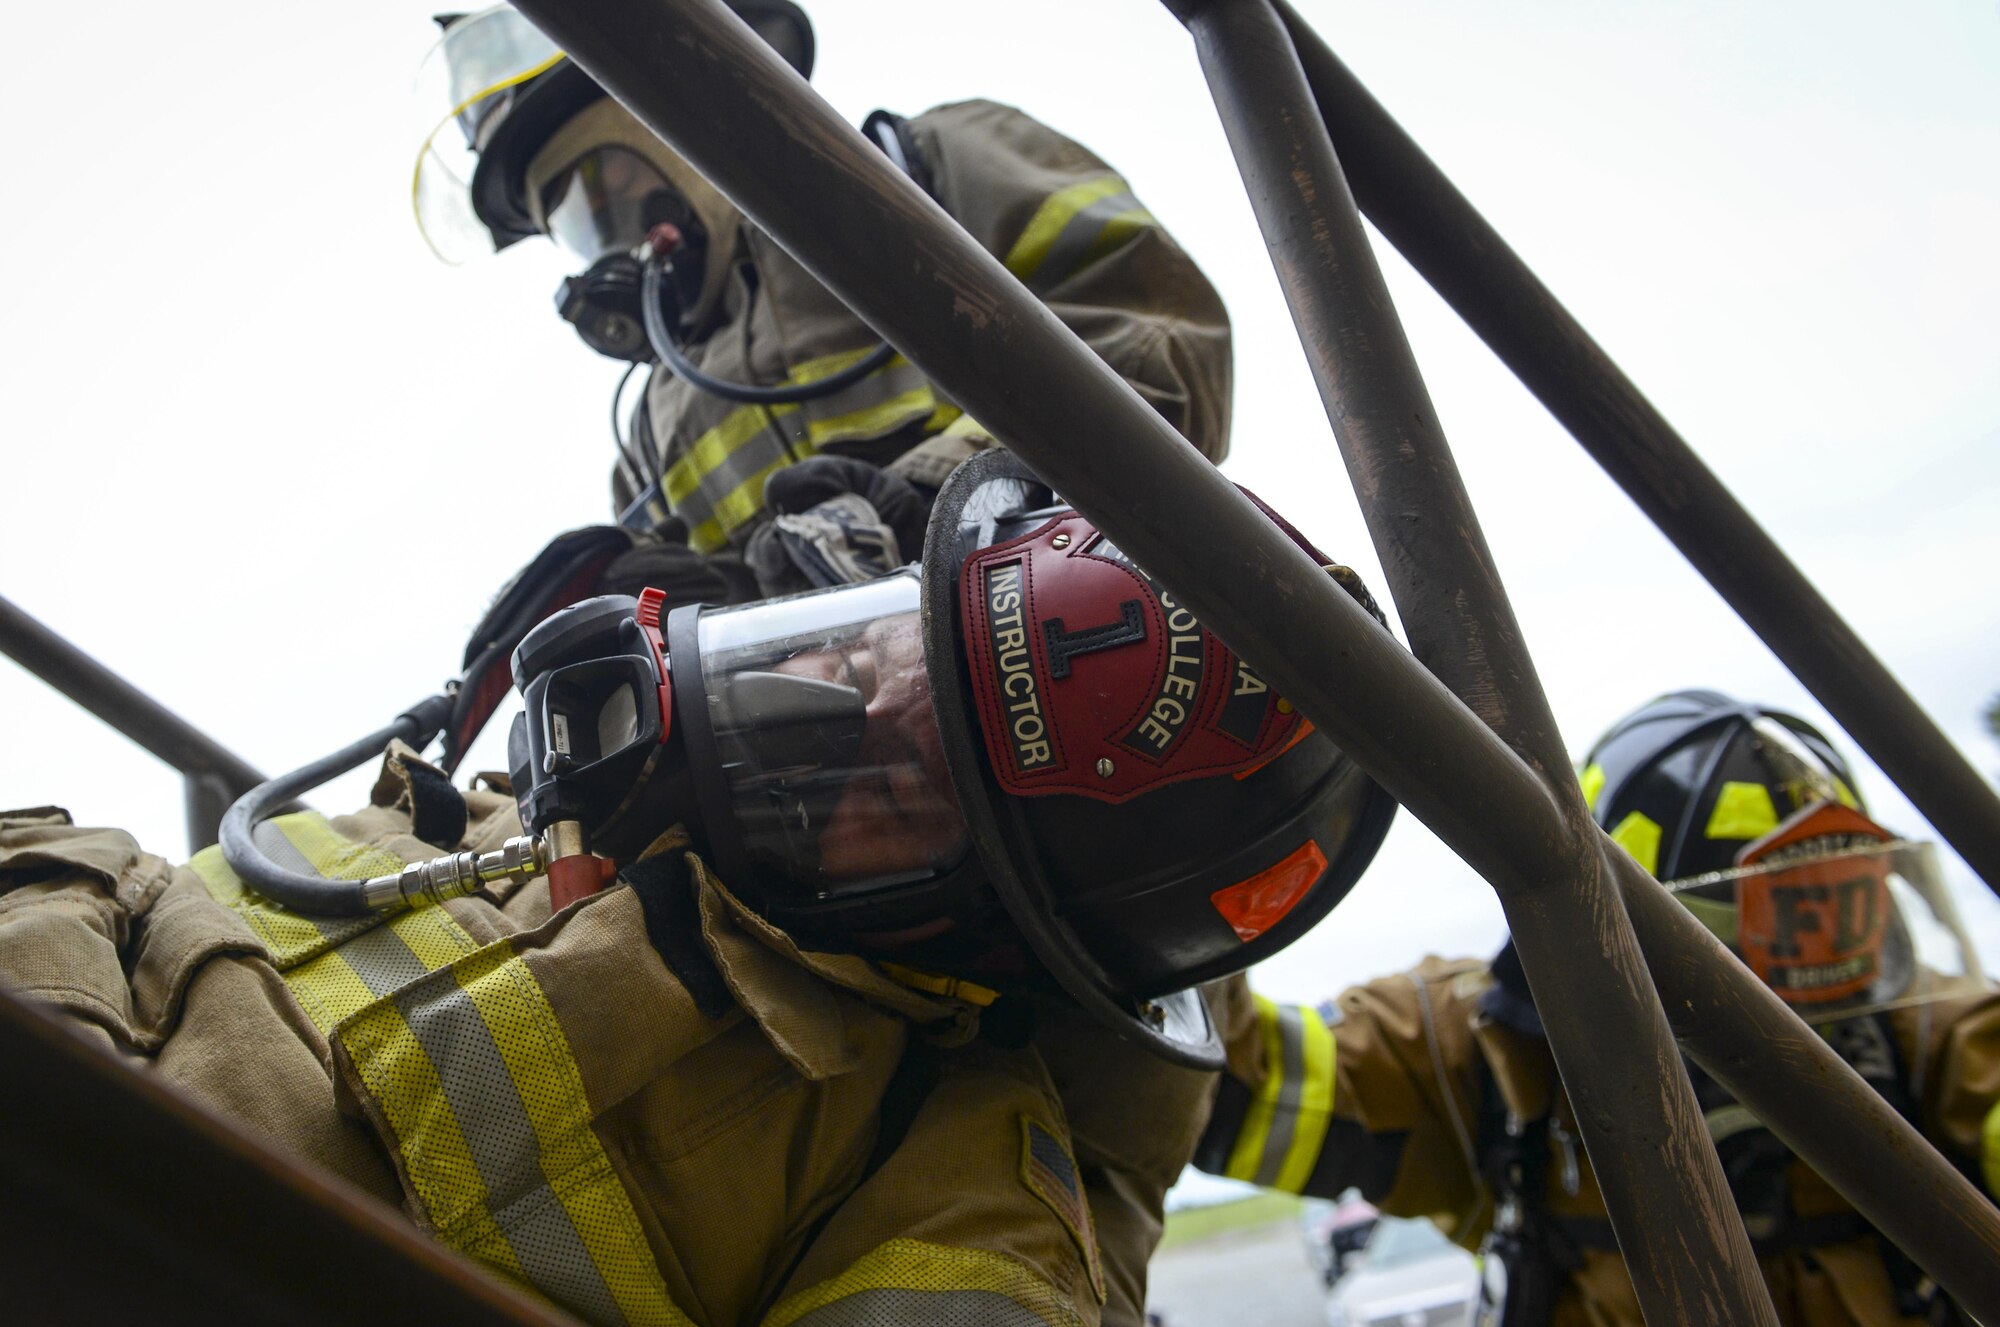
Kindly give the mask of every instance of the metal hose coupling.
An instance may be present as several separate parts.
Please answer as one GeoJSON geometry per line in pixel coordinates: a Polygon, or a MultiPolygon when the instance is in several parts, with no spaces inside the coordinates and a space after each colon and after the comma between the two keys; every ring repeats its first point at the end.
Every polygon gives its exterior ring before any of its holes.
{"type": "Polygon", "coordinates": [[[361,887],[368,908],[380,910],[400,903],[441,902],[502,880],[524,883],[546,871],[551,855],[540,836],[526,835],[509,838],[498,849],[485,853],[459,852],[408,865],[400,873],[367,879],[361,887]]]}

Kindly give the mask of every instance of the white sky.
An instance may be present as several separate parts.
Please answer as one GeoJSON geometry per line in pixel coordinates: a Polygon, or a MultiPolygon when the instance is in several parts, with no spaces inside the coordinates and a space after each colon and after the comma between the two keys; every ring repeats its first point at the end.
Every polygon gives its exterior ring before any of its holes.
{"type": "MultiPolygon", "coordinates": [[[[13,268],[0,314],[5,516],[0,522],[0,590],[270,773],[289,769],[380,725],[456,671],[465,634],[502,582],[555,531],[608,518],[608,395],[619,368],[583,349],[549,303],[563,266],[545,244],[456,270],[431,259],[410,221],[406,181],[418,141],[440,110],[407,94],[433,31],[423,6],[111,3],[24,8],[12,21],[18,59],[0,89],[17,184],[3,225],[13,268]]],[[[1346,60],[1684,433],[1982,771],[2000,768],[1977,714],[2000,685],[2000,258],[2000,8],[1991,3],[1478,4],[1465,0],[1306,0],[1301,5],[1346,60]]],[[[978,95],[1012,102],[1085,142],[1119,169],[1218,283],[1235,319],[1239,363],[1231,476],[1267,496],[1323,546],[1384,586],[1183,29],[1142,0],[820,0],[818,88],[848,117],[978,95]]],[[[1572,751],[1654,693],[1699,684],[1825,716],[1523,389],[1384,246],[1389,278],[1572,751]]],[[[1503,931],[1486,888],[1406,814],[1362,886],[1330,921],[1256,974],[1273,995],[1306,1000],[1437,952],[1489,952],[1503,931]]],[[[124,824],[166,856],[184,852],[178,776],[0,659],[0,807],[60,802],[83,822],[124,824]]],[[[1990,968],[2000,959],[2000,906],[1951,861],[1990,968]]],[[[1881,820],[1917,836],[1925,827],[1865,762],[1860,785],[1881,820]]],[[[369,776],[358,773],[321,795],[328,810],[361,801],[369,776]]],[[[470,767],[500,766],[502,717],[470,767]]]]}

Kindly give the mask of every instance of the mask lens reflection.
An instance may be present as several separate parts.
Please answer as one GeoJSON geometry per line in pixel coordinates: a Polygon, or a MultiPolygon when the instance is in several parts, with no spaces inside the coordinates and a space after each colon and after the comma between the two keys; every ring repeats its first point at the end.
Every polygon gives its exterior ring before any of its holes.
{"type": "Polygon", "coordinates": [[[547,228],[552,238],[586,261],[594,261],[607,252],[628,250],[638,245],[652,227],[666,221],[686,228],[690,214],[686,201],[651,163],[628,149],[608,145],[588,153],[545,185],[542,196],[547,228]]]}
{"type": "Polygon", "coordinates": [[[737,832],[750,860],[821,895],[848,894],[919,880],[957,865],[968,845],[945,766],[923,659],[913,577],[897,576],[856,586],[703,616],[701,642],[706,700],[737,832]]]}

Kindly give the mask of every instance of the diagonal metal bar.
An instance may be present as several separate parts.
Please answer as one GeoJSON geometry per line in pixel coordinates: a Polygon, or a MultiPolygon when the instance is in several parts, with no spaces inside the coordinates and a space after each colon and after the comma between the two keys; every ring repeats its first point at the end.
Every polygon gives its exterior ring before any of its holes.
{"type": "Polygon", "coordinates": [[[1360,207],[1382,232],[1563,425],[1897,785],[1991,888],[2000,893],[2000,798],[1817,589],[1628,377],[1296,12],[1277,1],[1360,207]]]}
{"type": "Polygon", "coordinates": [[[265,779],[253,766],[160,704],[5,597],[0,597],[0,652],[183,774],[190,853],[215,842],[221,815],[230,802],[265,779]]]}
{"type": "Polygon", "coordinates": [[[1288,34],[1267,0],[1166,0],[1190,31],[1415,655],[1533,767],[1550,791],[1573,850],[1565,873],[1496,884],[1645,1318],[1649,1324],[1777,1323],[1777,1316],[1624,910],[1607,890],[1605,859],[1530,655],[1288,34]]]}
{"type": "Polygon", "coordinates": [[[0,993],[0,1212],[0,1265],[10,1322],[266,1321],[293,1324],[489,1324],[493,1327],[576,1327],[574,1319],[493,1275],[419,1231],[397,1211],[232,1125],[111,1052],[101,1031],[95,1045],[23,996],[0,993]]]}
{"type": "MultiPolygon", "coordinates": [[[[1341,591],[1060,322],[716,0],[520,0],[519,8],[950,396],[989,427],[1150,570],[1485,877],[1521,881],[1573,872],[1578,852],[1553,794],[1520,758],[1341,591]]],[[[1881,1098],[1651,880],[1640,881],[1664,906],[1628,908],[1634,917],[1658,915],[1639,935],[1691,1052],[1727,1085],[1754,1084],[1794,1099],[1792,1146],[1830,1179],[1863,1164],[1907,1168],[1911,1180],[1949,1194],[1957,1173],[1906,1123],[1870,1115],[1881,1098]],[[1742,1028],[1721,1000],[1768,1026],[1773,1041],[1758,1055],[1743,1055],[1742,1028]],[[1713,988],[1683,1002],[1667,975],[1713,988]]],[[[1990,1269],[2000,1263],[2000,1214],[1965,1211],[1984,1256],[1960,1259],[1961,1247],[1912,1238],[1905,1248],[1979,1317],[2000,1323],[2000,1293],[1990,1269]]],[[[1843,1190],[1876,1224],[1928,1218],[1929,1203],[1891,1212],[1892,1194],[1859,1186],[1843,1190]]]]}

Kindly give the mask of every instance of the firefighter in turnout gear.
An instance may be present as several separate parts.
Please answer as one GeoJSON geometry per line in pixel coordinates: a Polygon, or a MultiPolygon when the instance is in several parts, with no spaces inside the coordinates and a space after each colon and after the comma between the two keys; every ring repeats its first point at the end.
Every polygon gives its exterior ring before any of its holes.
{"type": "MultiPolygon", "coordinates": [[[[1706,690],[1661,696],[1611,728],[1585,760],[1580,778],[1598,824],[1667,886],[1927,1137],[1992,1193],[2000,1193],[2000,999],[1982,975],[1926,844],[1904,843],[1869,820],[1841,755],[1805,721],[1706,690]]],[[[1214,1173],[1329,1199],[1354,1186],[1388,1214],[1429,1217],[1463,1246],[1485,1250],[1487,1320],[1510,1327],[1639,1324],[1641,1316],[1522,970],[1510,943],[1492,962],[1427,959],[1414,970],[1352,987],[1318,1008],[1283,1006],[1233,990],[1221,1018],[1230,1059],[1196,1163],[1214,1173]]],[[[1688,1069],[1779,1314],[1786,1327],[1891,1327],[1966,1321],[1917,1268],[1697,1067],[1688,1069]]]]}
{"type": "MultiPolygon", "coordinates": [[[[526,631],[556,608],[589,594],[664,590],[663,611],[691,603],[729,604],[874,578],[917,557],[934,494],[954,467],[995,442],[685,163],[506,5],[448,17],[428,69],[445,87],[432,101],[445,111],[421,150],[413,192],[421,231],[436,250],[453,259],[548,235],[581,266],[557,291],[557,311],[593,350],[630,363],[643,385],[627,418],[614,402],[613,525],[573,531],[555,540],[500,596],[465,652],[466,686],[445,737],[444,767],[451,770],[509,688],[508,662],[526,631]]],[[[1228,317],[1214,288],[1112,169],[1081,146],[1005,105],[966,101],[907,118],[879,111],[862,132],[987,247],[1212,461],[1226,453],[1231,383],[1228,317]]],[[[1103,1259],[1107,1321],[1136,1321],[1143,1303],[1144,1265],[1161,1229],[1161,1204],[1204,1118],[1208,1076],[1173,1067],[1066,1013],[1044,1017],[1032,1040],[1058,1078],[1103,1259]]],[[[789,0],[727,0],[731,8],[804,77],[812,73],[815,40],[807,17],[789,0]]]]}
{"type": "MultiPolygon", "coordinates": [[[[635,549],[599,587],[630,593],[650,583],[680,602],[734,602],[852,579],[916,558],[924,504],[959,462],[996,442],[710,185],[507,5],[476,14],[449,16],[431,64],[452,114],[427,138],[415,178],[418,219],[433,247],[450,258],[547,234],[586,267],[558,290],[557,308],[593,349],[645,371],[645,392],[619,437],[612,506],[635,549]]],[[[1227,453],[1231,374],[1229,320],[1215,289],[1113,170],[1083,147],[1008,106],[969,100],[908,118],[878,110],[862,131],[1214,462],[1227,453]]],[[[812,72],[811,26],[791,0],[730,0],[731,7],[804,76],[812,72]]]]}
{"type": "MultiPolygon", "coordinates": [[[[463,791],[404,744],[391,748],[367,809],[348,817],[279,811],[320,765],[255,790],[233,808],[221,845],[174,869],[116,831],[76,829],[54,808],[0,815],[0,980],[57,1007],[98,1040],[231,1120],[402,1208],[435,1237],[595,1324],[1139,1324],[1162,1196],[1195,1147],[1223,1051],[1197,983],[1216,981],[1287,945],[1328,913],[1371,860],[1394,811],[1389,797],[1080,515],[1057,502],[1005,451],[971,459],[939,493],[922,568],[755,605],[664,607],[665,595],[591,597],[528,632],[512,663],[526,706],[509,743],[512,771],[463,791]],[[577,887],[558,863],[617,872],[577,887]],[[603,857],[553,846],[566,825],[603,857]]],[[[443,723],[443,697],[414,710],[417,742],[443,723]]],[[[1330,569],[1366,607],[1373,603],[1346,568],[1330,569]]]]}

